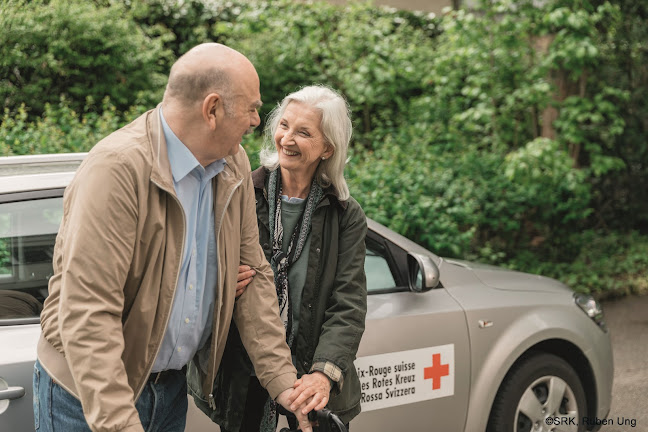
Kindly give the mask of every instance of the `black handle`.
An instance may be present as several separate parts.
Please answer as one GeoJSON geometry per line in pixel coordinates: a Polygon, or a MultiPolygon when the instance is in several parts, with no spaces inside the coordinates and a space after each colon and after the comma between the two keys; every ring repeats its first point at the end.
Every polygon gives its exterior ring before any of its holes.
{"type": "MultiPolygon", "coordinates": [[[[345,426],[336,414],[325,408],[318,411],[311,411],[308,415],[309,420],[318,422],[319,426],[315,427],[313,431],[320,432],[348,432],[345,426]]],[[[279,432],[296,432],[298,431],[287,428],[282,428],[279,432]]]]}

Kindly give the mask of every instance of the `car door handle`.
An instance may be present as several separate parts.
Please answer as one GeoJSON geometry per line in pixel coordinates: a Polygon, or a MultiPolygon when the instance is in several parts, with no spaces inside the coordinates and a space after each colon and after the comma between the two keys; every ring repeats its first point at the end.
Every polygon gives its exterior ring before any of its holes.
{"type": "Polygon", "coordinates": [[[0,390],[0,400],[7,400],[7,399],[11,400],[20,398],[24,396],[25,394],[25,389],[22,387],[9,387],[9,388],[2,390],[0,390]]]}

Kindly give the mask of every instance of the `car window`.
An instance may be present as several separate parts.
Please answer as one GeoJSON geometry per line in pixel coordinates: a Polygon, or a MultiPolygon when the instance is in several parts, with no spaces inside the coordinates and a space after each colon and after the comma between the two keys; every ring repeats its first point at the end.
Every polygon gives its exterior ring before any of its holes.
{"type": "Polygon", "coordinates": [[[367,244],[365,263],[365,270],[367,281],[367,289],[369,293],[374,292],[396,289],[397,285],[389,265],[387,254],[387,250],[377,242],[373,242],[367,239],[366,246],[367,244]]]}
{"type": "Polygon", "coordinates": [[[52,262],[55,239],[63,213],[61,197],[12,202],[0,203],[0,320],[19,318],[28,318],[39,317],[42,305],[47,293],[48,282],[53,272],[52,262]]]}

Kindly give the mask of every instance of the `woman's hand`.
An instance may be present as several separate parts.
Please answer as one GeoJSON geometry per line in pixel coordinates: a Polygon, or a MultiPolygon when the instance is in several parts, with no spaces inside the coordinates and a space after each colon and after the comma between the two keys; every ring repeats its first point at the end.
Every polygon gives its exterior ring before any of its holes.
{"type": "Polygon", "coordinates": [[[239,265],[239,268],[237,278],[236,294],[235,295],[237,299],[245,290],[247,286],[252,280],[256,273],[250,266],[244,265],[239,265]]]}
{"type": "Polygon", "coordinates": [[[313,410],[320,410],[324,408],[328,402],[331,389],[331,381],[324,373],[317,371],[304,375],[294,383],[294,389],[290,396],[291,404],[290,408],[293,412],[301,407],[302,414],[306,414],[313,410]]]}
{"type": "Polygon", "coordinates": [[[287,389],[280,393],[276,399],[276,402],[283,406],[285,409],[290,410],[294,413],[297,419],[299,425],[299,429],[303,432],[312,432],[312,426],[309,420],[307,415],[302,413],[303,412],[293,410],[289,407],[290,403],[290,396],[294,390],[287,389]]]}

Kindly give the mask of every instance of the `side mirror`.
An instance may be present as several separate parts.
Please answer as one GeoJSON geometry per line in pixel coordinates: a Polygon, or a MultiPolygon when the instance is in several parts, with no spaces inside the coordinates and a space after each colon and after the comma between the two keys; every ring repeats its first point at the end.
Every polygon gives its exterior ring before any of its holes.
{"type": "Polygon", "coordinates": [[[410,289],[416,292],[425,292],[436,287],[438,285],[440,278],[440,273],[438,268],[431,258],[429,256],[415,253],[408,253],[408,273],[410,289]]]}

